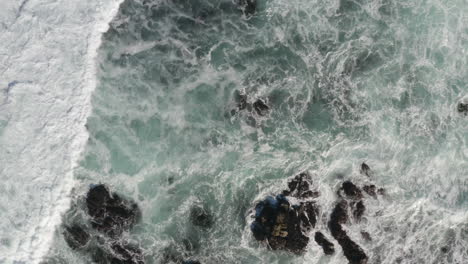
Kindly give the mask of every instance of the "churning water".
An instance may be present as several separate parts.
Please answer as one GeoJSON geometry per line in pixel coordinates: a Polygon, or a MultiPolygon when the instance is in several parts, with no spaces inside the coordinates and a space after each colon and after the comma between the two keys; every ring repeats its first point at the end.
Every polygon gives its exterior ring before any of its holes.
{"type": "MultiPolygon", "coordinates": [[[[86,123],[90,136],[75,176],[79,183],[72,193],[79,201],[92,183],[104,183],[119,193],[136,201],[143,212],[141,222],[124,237],[143,248],[146,263],[164,263],[169,253],[206,263],[347,263],[338,244],[336,254],[327,257],[312,239],[304,256],[270,250],[253,239],[249,228],[251,209],[259,199],[283,190],[288,177],[308,170],[321,194],[319,200],[321,211],[316,229],[329,235],[326,223],[336,199],[336,189],[347,178],[360,185],[370,181],[386,189],[386,195],[378,199],[365,200],[367,209],[363,221],[347,226],[348,233],[368,254],[370,263],[450,263],[463,264],[468,258],[468,116],[457,111],[457,105],[468,93],[468,3],[464,0],[289,0],[258,0],[254,15],[244,14],[232,0],[126,0],[104,35],[98,58],[98,83],[92,99],[93,112],[86,123]],[[208,229],[195,226],[188,219],[192,206],[201,206],[213,215],[213,226],[208,229]],[[262,116],[250,106],[260,98],[270,107],[262,116]],[[358,173],[361,162],[366,162],[373,171],[371,179],[358,173]],[[371,234],[371,242],[359,235],[362,230],[371,234]],[[246,97],[246,108],[238,109],[246,97]]],[[[89,255],[72,250],[65,244],[60,227],[46,263],[89,263],[89,255]]],[[[73,209],[64,216],[64,223],[82,213],[83,209],[73,209]]]]}

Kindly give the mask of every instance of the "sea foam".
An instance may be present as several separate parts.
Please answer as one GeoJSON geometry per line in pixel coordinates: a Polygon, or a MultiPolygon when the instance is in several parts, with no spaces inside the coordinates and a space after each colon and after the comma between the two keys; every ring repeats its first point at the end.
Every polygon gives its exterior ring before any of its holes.
{"type": "Polygon", "coordinates": [[[0,178],[2,182],[0,189],[0,209],[2,216],[0,227],[0,263],[38,263],[49,248],[55,228],[60,221],[61,214],[69,207],[69,194],[74,184],[73,169],[87,140],[88,135],[84,125],[90,110],[90,98],[96,84],[95,73],[95,63],[96,51],[101,41],[101,34],[107,30],[108,24],[117,11],[121,0],[77,1],[27,0],[20,2],[8,0],[0,4],[0,110],[0,178]]]}

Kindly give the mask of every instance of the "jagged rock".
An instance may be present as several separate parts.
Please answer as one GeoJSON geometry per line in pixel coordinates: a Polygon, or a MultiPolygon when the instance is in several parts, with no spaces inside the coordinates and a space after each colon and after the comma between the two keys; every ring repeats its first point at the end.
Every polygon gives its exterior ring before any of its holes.
{"type": "Polygon", "coordinates": [[[123,199],[115,193],[110,193],[108,189],[105,185],[100,184],[91,186],[86,198],[86,202],[88,213],[91,217],[91,223],[92,227],[103,233],[112,237],[119,236],[123,231],[128,230],[136,223],[141,213],[136,203],[123,199]]]}
{"type": "Polygon", "coordinates": [[[84,247],[89,241],[90,239],[90,235],[81,226],[74,224],[75,225],[65,227],[63,232],[64,238],[67,243],[72,249],[76,249],[84,247]]]}
{"type": "Polygon", "coordinates": [[[303,252],[309,242],[309,238],[303,233],[302,226],[314,226],[316,221],[314,203],[304,203],[297,205],[291,205],[285,196],[281,194],[274,198],[269,196],[264,200],[258,203],[255,208],[255,221],[252,223],[251,228],[255,238],[260,241],[267,241],[272,250],[286,250],[298,254],[303,252]]]}
{"type": "Polygon", "coordinates": [[[372,241],[372,239],[369,233],[365,231],[361,231],[361,236],[367,241],[372,241]]]}
{"type": "Polygon", "coordinates": [[[317,221],[317,217],[318,213],[317,205],[312,202],[308,201],[306,202],[302,202],[300,203],[299,212],[299,216],[303,227],[307,229],[308,230],[314,227],[317,221]]]}
{"type": "Polygon", "coordinates": [[[360,173],[369,177],[371,177],[371,170],[369,166],[365,163],[364,162],[361,164],[360,173]]]}
{"type": "Polygon", "coordinates": [[[284,192],[282,193],[288,196],[292,196],[297,198],[301,198],[318,197],[319,193],[314,191],[310,190],[310,186],[312,185],[312,181],[311,176],[307,173],[304,172],[297,175],[291,180],[288,183],[289,190],[282,191],[284,192]]]}
{"type": "Polygon", "coordinates": [[[241,9],[246,16],[250,16],[254,14],[256,10],[257,5],[256,0],[238,0],[238,4],[241,9]]]}
{"type": "Polygon", "coordinates": [[[121,241],[110,241],[107,243],[112,243],[108,246],[102,245],[94,250],[92,257],[95,263],[104,264],[143,264],[145,263],[142,251],[140,248],[134,245],[126,244],[121,241]]]}
{"type": "Polygon", "coordinates": [[[365,185],[364,187],[363,185],[363,190],[369,195],[375,198],[377,197],[376,188],[376,186],[374,185],[365,185]]]}
{"type": "Polygon", "coordinates": [[[457,106],[457,109],[459,113],[463,113],[464,115],[468,115],[468,103],[459,102],[457,106]]]}
{"type": "Polygon", "coordinates": [[[361,190],[354,184],[350,181],[344,181],[342,185],[342,189],[347,197],[354,199],[360,199],[363,197],[362,194],[361,190]]]}
{"type": "Polygon", "coordinates": [[[316,232],[315,235],[315,240],[317,243],[317,244],[321,246],[324,252],[324,254],[329,255],[330,255],[334,254],[335,250],[334,248],[334,244],[329,241],[321,232],[316,232]]]}
{"type": "Polygon", "coordinates": [[[260,99],[257,99],[253,104],[253,106],[257,114],[261,116],[264,116],[268,114],[270,108],[260,99]]]}
{"type": "Polygon", "coordinates": [[[360,201],[354,204],[353,209],[353,214],[354,218],[358,221],[360,221],[365,211],[365,207],[363,202],[361,199],[360,201]]]}
{"type": "Polygon", "coordinates": [[[247,106],[247,95],[240,92],[241,91],[236,90],[234,93],[234,100],[236,103],[237,104],[237,108],[239,111],[244,110],[247,106]]]}
{"type": "Polygon", "coordinates": [[[193,225],[205,228],[209,228],[213,225],[214,221],[212,216],[210,212],[206,209],[197,205],[193,207],[192,208],[190,212],[190,220],[193,225]]]}
{"type": "Polygon", "coordinates": [[[342,248],[345,256],[351,264],[367,264],[368,258],[361,247],[351,240],[341,225],[344,224],[348,221],[348,203],[344,200],[340,200],[335,206],[331,214],[328,226],[330,230],[332,235],[338,242],[342,248]]]}
{"type": "Polygon", "coordinates": [[[183,261],[182,264],[201,264],[201,262],[194,260],[186,260],[188,261],[183,261]]]}

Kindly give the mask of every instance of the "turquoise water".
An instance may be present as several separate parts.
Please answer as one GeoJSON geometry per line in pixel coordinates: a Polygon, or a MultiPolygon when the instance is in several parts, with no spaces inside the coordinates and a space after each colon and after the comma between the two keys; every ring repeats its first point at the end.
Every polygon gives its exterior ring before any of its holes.
{"type": "MultiPolygon", "coordinates": [[[[325,257],[312,239],[303,257],[269,250],[253,239],[249,230],[250,212],[256,201],[285,188],[287,178],[306,170],[312,174],[314,183],[321,193],[319,200],[322,209],[317,229],[327,234],[326,222],[336,198],[334,192],[345,178],[363,184],[371,181],[387,190],[385,198],[366,201],[367,211],[363,223],[348,226],[350,235],[368,253],[371,263],[461,263],[468,258],[468,118],[456,111],[458,102],[468,95],[467,49],[468,45],[468,4],[463,0],[442,1],[430,0],[401,1],[371,0],[342,1],[278,0],[258,0],[256,15],[247,18],[230,0],[177,0],[167,1],[127,0],[121,6],[99,50],[98,86],[92,99],[93,111],[87,124],[90,137],[80,165],[75,174],[80,183],[73,194],[82,197],[90,183],[100,182],[137,201],[143,213],[142,221],[127,237],[144,248],[147,263],[164,263],[164,256],[171,252],[206,263],[347,263],[336,241],[337,254],[325,257]],[[212,213],[215,220],[213,228],[204,229],[191,225],[188,215],[194,205],[202,206],[212,213]],[[261,116],[248,109],[237,111],[236,95],[246,93],[249,104],[260,98],[271,108],[267,115],[261,116]],[[365,161],[373,169],[372,180],[359,174],[359,165],[365,161]],[[374,240],[369,243],[358,235],[361,230],[369,232],[374,240]]],[[[86,256],[68,249],[58,230],[49,262],[87,263],[86,256]]]]}

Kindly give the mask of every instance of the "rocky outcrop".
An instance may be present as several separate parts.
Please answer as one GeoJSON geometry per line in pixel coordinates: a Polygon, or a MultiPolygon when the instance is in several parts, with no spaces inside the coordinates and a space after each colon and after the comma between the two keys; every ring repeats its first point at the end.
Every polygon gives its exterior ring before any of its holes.
{"type": "Polygon", "coordinates": [[[124,240],[121,236],[124,231],[129,231],[136,224],[139,219],[141,214],[140,210],[135,202],[123,198],[108,189],[104,184],[91,185],[91,186],[85,198],[86,212],[89,217],[89,223],[78,224],[74,223],[64,227],[64,239],[71,248],[90,255],[94,262],[99,263],[124,264],[144,264],[143,252],[137,245],[133,245],[124,240]]]}
{"type": "Polygon", "coordinates": [[[141,213],[140,212],[137,204],[131,201],[123,199],[116,193],[110,193],[107,187],[101,184],[91,186],[86,198],[86,203],[89,214],[91,218],[91,225],[97,230],[110,236],[119,236],[122,232],[130,229],[137,221],[141,213]]]}
{"type": "Polygon", "coordinates": [[[249,16],[254,15],[257,7],[257,1],[255,0],[238,0],[237,2],[239,7],[246,16],[249,16]]]}
{"type": "Polygon", "coordinates": [[[303,199],[303,197],[313,197],[309,194],[311,183],[310,175],[304,173],[293,178],[288,184],[289,189],[284,191],[275,197],[269,196],[255,205],[255,220],[251,225],[251,229],[256,240],[267,242],[271,249],[276,250],[284,250],[299,254],[304,251],[309,241],[307,234],[308,230],[316,226],[318,208],[314,201],[303,199]],[[294,205],[288,198],[288,196],[296,198],[294,205]]]}
{"type": "Polygon", "coordinates": [[[348,222],[348,202],[345,200],[340,200],[335,206],[330,216],[328,224],[329,229],[333,237],[337,240],[341,247],[343,251],[345,256],[351,264],[367,264],[368,258],[363,249],[351,239],[343,228],[342,225],[348,222]]]}
{"type": "Polygon", "coordinates": [[[325,255],[330,255],[334,254],[335,250],[334,248],[334,244],[327,239],[321,232],[316,232],[314,237],[317,244],[321,246],[325,255]]]}

